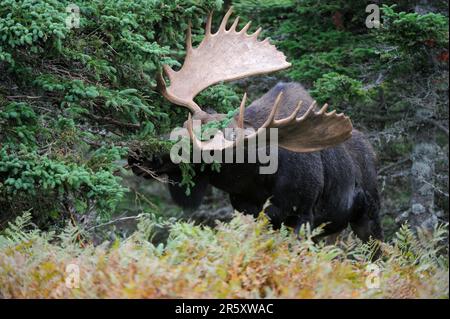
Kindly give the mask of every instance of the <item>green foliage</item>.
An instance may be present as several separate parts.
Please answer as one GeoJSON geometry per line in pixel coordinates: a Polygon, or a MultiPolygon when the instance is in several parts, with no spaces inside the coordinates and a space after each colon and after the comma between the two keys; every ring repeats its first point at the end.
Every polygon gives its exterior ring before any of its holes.
{"type": "Polygon", "coordinates": [[[227,113],[234,110],[240,104],[242,97],[239,97],[235,90],[235,88],[221,84],[214,86],[207,89],[203,92],[201,92],[197,98],[197,103],[206,109],[211,108],[218,113],[227,113]]]}
{"type": "Polygon", "coordinates": [[[323,103],[327,102],[333,105],[339,105],[340,103],[344,103],[348,104],[352,101],[364,100],[366,93],[363,89],[361,82],[344,75],[339,74],[335,72],[325,74],[315,82],[314,90],[311,90],[312,96],[316,98],[318,102],[323,103]]]}
{"type": "Polygon", "coordinates": [[[401,12],[395,12],[395,6],[385,6],[383,8],[383,30],[389,32],[383,33],[384,39],[390,43],[398,44],[402,50],[407,50],[412,53],[424,54],[416,51],[426,48],[446,48],[448,44],[448,19],[444,15],[432,13],[424,14],[401,12]]]}
{"type": "Polygon", "coordinates": [[[32,146],[37,144],[36,143],[35,135],[37,134],[38,126],[38,118],[34,110],[25,103],[19,103],[13,102],[6,105],[4,109],[0,109],[0,123],[3,129],[0,133],[0,138],[7,144],[12,144],[21,143],[32,146]]]}
{"type": "Polygon", "coordinates": [[[234,110],[232,110],[228,112],[224,118],[219,121],[211,121],[201,126],[201,137],[198,138],[203,141],[211,139],[215,134],[218,130],[221,130],[228,127],[233,120],[238,111],[238,109],[234,110]]]}
{"type": "Polygon", "coordinates": [[[425,271],[432,267],[448,267],[448,260],[445,249],[442,245],[447,239],[448,233],[448,228],[442,225],[437,225],[431,233],[419,228],[417,233],[414,233],[405,223],[395,235],[393,241],[395,249],[397,249],[401,252],[402,258],[401,262],[405,264],[416,265],[420,265],[418,271],[425,271]]]}
{"type": "Polygon", "coordinates": [[[382,10],[384,19],[382,29],[377,35],[377,40],[385,46],[382,50],[380,57],[385,67],[392,69],[391,74],[396,77],[414,73],[421,73],[425,75],[432,73],[440,63],[448,63],[448,17],[441,14],[431,13],[421,15],[416,13],[399,12],[395,11],[395,6],[383,6],[382,10]]]}
{"type": "MultiPolygon", "coordinates": [[[[17,55],[26,48],[34,54],[44,53],[49,48],[61,51],[61,43],[66,37],[69,31],[64,24],[65,18],[64,14],[65,10],[64,2],[54,0],[38,1],[25,1],[5,0],[0,5],[0,36],[2,51],[11,58],[3,60],[14,66],[20,59],[17,55]]],[[[0,55],[0,61],[2,60],[0,55]]]]}
{"type": "Polygon", "coordinates": [[[182,175],[182,181],[180,182],[180,186],[185,187],[185,192],[187,196],[189,196],[191,192],[191,188],[196,185],[193,179],[195,176],[195,171],[192,163],[186,163],[180,162],[180,167],[182,175]]]}
{"type": "Polygon", "coordinates": [[[120,179],[113,174],[116,166],[111,163],[124,153],[117,149],[98,150],[92,155],[90,163],[95,170],[88,166],[51,158],[21,146],[16,150],[6,147],[0,149],[0,176],[2,180],[0,184],[0,192],[1,196],[0,205],[5,212],[12,211],[16,208],[25,209],[34,209],[39,218],[45,219],[46,215],[55,218],[68,211],[69,207],[74,206],[74,212],[82,214],[95,207],[100,215],[108,216],[120,200],[125,190],[119,183],[120,179]],[[38,206],[39,201],[44,208],[38,206]]]}
{"type": "Polygon", "coordinates": [[[25,212],[24,214],[15,218],[14,222],[9,222],[7,228],[3,232],[2,236],[0,236],[0,247],[2,247],[6,244],[11,244],[19,242],[25,242],[31,240],[34,236],[39,235],[39,231],[35,229],[32,232],[28,229],[33,226],[32,223],[32,216],[30,212],[25,212]]]}
{"type": "MultiPolygon", "coordinates": [[[[163,1],[142,0],[134,1],[120,0],[76,1],[80,11],[79,27],[67,24],[71,14],[65,10],[71,1],[45,0],[41,1],[19,0],[8,0],[0,2],[0,193],[1,222],[25,209],[31,209],[34,216],[59,220],[70,212],[80,214],[93,211],[106,218],[113,213],[126,189],[122,186],[118,174],[127,149],[124,145],[136,143],[143,140],[154,141],[159,134],[184,121],[186,110],[172,106],[156,92],[156,78],[163,63],[179,67],[179,58],[183,55],[185,30],[190,19],[195,33],[200,33],[207,11],[220,8],[221,1],[193,1],[189,0],[163,1]]],[[[228,108],[237,98],[228,87],[212,88],[199,98],[212,107],[226,101],[223,107],[228,108]]]]}

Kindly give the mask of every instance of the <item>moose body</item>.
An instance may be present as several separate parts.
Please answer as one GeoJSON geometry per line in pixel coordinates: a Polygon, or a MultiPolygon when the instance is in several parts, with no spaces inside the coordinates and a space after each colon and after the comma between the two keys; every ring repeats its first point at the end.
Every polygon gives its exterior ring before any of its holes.
{"type": "MultiPolygon", "coordinates": [[[[172,103],[187,108],[190,113],[184,125],[193,148],[202,152],[218,151],[222,154],[243,147],[250,151],[253,141],[267,140],[266,129],[276,129],[278,137],[276,145],[278,169],[270,174],[261,174],[260,166],[266,166],[261,157],[254,162],[248,159],[241,162],[222,162],[219,172],[199,164],[194,164],[195,175],[194,179],[195,185],[188,197],[180,183],[182,175],[180,167],[172,162],[168,153],[154,158],[146,158],[134,152],[130,154],[129,163],[135,174],[148,176],[166,174],[176,184],[169,184],[169,189],[175,202],[185,207],[195,208],[200,204],[209,183],[227,192],[234,208],[244,213],[257,215],[264,209],[275,227],[279,227],[282,223],[295,228],[297,233],[302,225],[307,222],[314,227],[325,224],[323,235],[336,233],[350,224],[357,235],[365,241],[369,238],[382,239],[382,231],[379,219],[379,197],[377,192],[375,163],[373,150],[363,134],[354,129],[349,117],[335,111],[328,112],[327,103],[319,109],[306,90],[299,83],[280,83],[246,108],[246,93],[241,102],[238,113],[228,124],[228,128],[236,129],[236,134],[228,135],[221,130],[215,132],[213,138],[198,138],[193,128],[194,119],[204,124],[227,118],[225,114],[212,114],[204,111],[194,100],[201,91],[214,84],[282,70],[291,66],[283,53],[270,43],[269,39],[258,41],[259,28],[254,34],[247,34],[250,22],[238,32],[238,16],[228,28],[228,20],[232,12],[231,7],[223,18],[217,32],[212,31],[212,12],[208,17],[203,40],[197,47],[193,47],[190,26],[186,38],[186,56],[182,67],[176,71],[165,65],[158,79],[158,87],[162,95],[172,103]],[[165,77],[170,81],[168,86],[165,77]]],[[[270,150],[273,145],[270,137],[269,146],[258,144],[259,149],[270,150]]]]}
{"type": "MultiPolygon", "coordinates": [[[[179,166],[171,162],[169,154],[164,154],[158,158],[149,159],[133,156],[129,156],[129,162],[135,174],[150,177],[145,171],[152,170],[156,175],[165,174],[175,183],[169,185],[170,193],[177,204],[194,210],[200,204],[209,184],[214,186],[228,193],[234,210],[257,216],[263,209],[276,229],[283,223],[298,230],[305,223],[309,223],[313,228],[325,223],[323,236],[339,232],[350,224],[353,231],[365,242],[370,237],[381,240],[383,236],[379,218],[379,199],[376,182],[375,156],[371,146],[362,133],[353,129],[351,137],[338,145],[312,152],[295,152],[282,148],[278,149],[278,170],[273,174],[260,174],[260,163],[221,163],[219,172],[209,168],[201,170],[199,165],[195,167],[194,185],[188,197],[185,192],[185,188],[179,185],[181,174],[179,166]]],[[[280,83],[244,110],[245,126],[260,127],[268,116],[277,97],[283,91],[278,109],[277,118],[283,118],[292,112],[299,100],[308,106],[314,102],[306,90],[299,83],[280,83]]],[[[299,115],[305,114],[306,110],[300,110],[299,115]]]]}

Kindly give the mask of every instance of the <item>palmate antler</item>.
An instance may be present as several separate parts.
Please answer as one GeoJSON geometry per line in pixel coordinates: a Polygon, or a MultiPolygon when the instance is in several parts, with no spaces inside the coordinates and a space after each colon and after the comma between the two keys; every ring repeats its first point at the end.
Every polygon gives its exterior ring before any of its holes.
{"type": "Polygon", "coordinates": [[[230,28],[226,29],[227,22],[232,12],[231,7],[224,17],[218,30],[215,34],[211,34],[211,13],[208,18],[205,37],[197,48],[192,47],[190,26],[187,35],[187,53],[183,66],[179,71],[175,71],[168,67],[163,67],[171,86],[167,87],[162,76],[159,80],[159,85],[164,96],[173,103],[186,107],[191,111],[186,125],[190,137],[195,147],[204,150],[222,150],[232,147],[245,140],[258,139],[266,129],[274,128],[278,129],[279,146],[295,152],[310,152],[320,150],[340,143],[351,137],[352,127],[350,119],[342,114],[338,114],[334,111],[326,113],[327,105],[316,111],[316,103],[311,104],[308,109],[302,116],[298,117],[301,107],[301,101],[291,115],[283,119],[275,119],[280,103],[283,92],[279,94],[265,123],[252,134],[244,135],[244,115],[246,94],[243,98],[237,119],[232,125],[237,128],[237,137],[233,140],[226,139],[223,133],[219,130],[211,140],[202,142],[196,137],[193,131],[193,119],[198,119],[204,122],[220,118],[223,114],[212,115],[204,112],[193,100],[197,94],[209,86],[224,81],[230,81],[253,75],[262,74],[284,69],[290,66],[285,56],[266,40],[258,42],[257,37],[261,30],[261,27],[252,35],[247,34],[250,22],[240,31],[236,31],[239,17],[235,20],[230,28]]]}
{"type": "Polygon", "coordinates": [[[206,151],[227,149],[245,141],[257,140],[262,137],[267,139],[269,136],[266,130],[271,129],[278,129],[278,138],[279,146],[294,152],[311,152],[321,150],[328,147],[336,145],[346,140],[351,137],[352,129],[352,125],[350,119],[342,113],[338,114],[334,111],[326,113],[329,104],[325,104],[320,110],[316,111],[316,100],[311,104],[306,112],[302,116],[297,117],[302,107],[302,101],[300,101],[295,109],[288,117],[277,120],[275,119],[280,103],[283,92],[280,92],[276,99],[270,114],[264,124],[251,134],[245,135],[245,130],[243,126],[246,94],[242,100],[236,128],[237,133],[234,141],[227,140],[221,131],[217,132],[213,139],[201,142],[195,135],[193,129],[192,118],[190,114],[187,123],[187,128],[189,135],[195,147],[206,151]]]}
{"type": "Polygon", "coordinates": [[[315,111],[316,101],[311,104],[306,112],[300,117],[296,117],[303,105],[301,100],[292,114],[284,119],[279,120],[275,120],[275,116],[277,112],[283,92],[280,92],[276,100],[273,108],[267,120],[257,132],[253,135],[248,137],[248,139],[257,137],[262,128],[278,128],[278,132],[279,146],[295,152],[311,152],[320,150],[340,143],[351,137],[352,127],[350,119],[342,113],[338,114],[334,111],[327,113],[328,104],[325,104],[319,111],[315,111]]]}
{"type": "Polygon", "coordinates": [[[261,28],[249,36],[246,31],[250,28],[251,21],[241,31],[235,31],[240,17],[237,17],[229,29],[225,29],[232,11],[231,7],[224,17],[217,32],[211,33],[212,12],[209,14],[206,26],[205,37],[197,48],[192,48],[191,33],[191,27],[188,28],[186,55],[183,66],[178,72],[165,65],[163,70],[170,81],[170,86],[166,87],[164,81],[159,80],[163,95],[173,103],[187,107],[194,114],[194,118],[204,112],[193,100],[196,95],[211,85],[224,81],[230,81],[254,75],[269,73],[287,68],[292,64],[286,62],[286,57],[265,39],[264,41],[257,41],[261,28]]]}

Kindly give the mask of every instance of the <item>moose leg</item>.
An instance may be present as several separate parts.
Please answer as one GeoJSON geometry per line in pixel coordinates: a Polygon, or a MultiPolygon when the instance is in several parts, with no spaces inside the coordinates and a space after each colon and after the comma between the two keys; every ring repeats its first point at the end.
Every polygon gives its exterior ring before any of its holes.
{"type": "Polygon", "coordinates": [[[249,198],[248,197],[236,194],[231,194],[229,195],[231,204],[235,210],[236,210],[244,214],[249,214],[255,216],[256,218],[261,211],[264,203],[256,200],[249,200],[249,198]]]}
{"type": "Polygon", "coordinates": [[[265,213],[270,220],[271,224],[274,229],[278,229],[281,228],[282,223],[285,222],[282,217],[283,213],[281,209],[277,206],[272,203],[265,209],[265,213]]]}
{"type": "Polygon", "coordinates": [[[357,194],[355,199],[354,208],[354,215],[355,217],[350,223],[351,228],[362,241],[367,242],[371,238],[383,241],[383,233],[379,216],[379,205],[377,200],[372,199],[372,195],[361,190],[357,194]]]}
{"type": "MultiPolygon", "coordinates": [[[[313,236],[312,240],[316,243],[320,242],[322,239],[326,238],[326,242],[329,244],[335,243],[338,236],[345,227],[341,224],[332,223],[324,226],[321,233],[317,235],[313,236]]],[[[309,223],[312,229],[314,229],[323,223],[317,221],[314,217],[313,211],[311,209],[310,213],[299,216],[297,220],[297,224],[295,228],[295,232],[300,239],[299,233],[301,228],[303,224],[309,223]]]]}
{"type": "MultiPolygon", "coordinates": [[[[249,214],[257,217],[263,209],[266,200],[258,199],[249,199],[249,196],[245,196],[234,194],[230,194],[230,200],[232,205],[234,209],[245,214],[249,214]]],[[[279,229],[284,221],[282,217],[284,212],[278,207],[271,202],[264,210],[265,214],[269,219],[274,229],[279,229]]]]}
{"type": "MultiPolygon", "coordinates": [[[[350,222],[350,226],[353,231],[363,242],[367,242],[370,238],[382,241],[384,237],[379,216],[379,210],[375,207],[370,207],[370,205],[365,205],[359,213],[361,213],[356,220],[350,222]]],[[[381,253],[380,245],[378,245],[372,257],[373,261],[380,257],[381,253]]]]}
{"type": "Polygon", "coordinates": [[[383,234],[379,218],[375,219],[372,219],[367,216],[363,216],[355,222],[350,223],[351,228],[355,233],[362,241],[367,242],[370,238],[374,239],[383,240],[383,234]]]}
{"type": "MultiPolygon", "coordinates": [[[[358,221],[350,223],[351,228],[362,241],[365,242],[369,241],[370,238],[375,239],[382,241],[383,239],[383,234],[379,218],[372,219],[367,216],[362,216],[358,221]]],[[[372,260],[376,260],[380,258],[382,252],[381,250],[380,243],[378,243],[371,257],[372,260]]]]}
{"type": "Polygon", "coordinates": [[[302,214],[298,216],[296,216],[295,226],[294,231],[298,238],[300,238],[299,234],[302,226],[308,224],[309,224],[312,229],[314,226],[313,218],[313,214],[312,209],[309,209],[300,213],[302,214]]]}

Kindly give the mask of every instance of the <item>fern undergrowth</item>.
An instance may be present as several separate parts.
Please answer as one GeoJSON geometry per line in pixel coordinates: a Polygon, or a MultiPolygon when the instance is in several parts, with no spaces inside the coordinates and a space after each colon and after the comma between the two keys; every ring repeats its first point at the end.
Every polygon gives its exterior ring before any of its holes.
{"type": "Polygon", "coordinates": [[[350,235],[340,239],[334,244],[314,243],[312,239],[321,230],[302,229],[301,240],[297,240],[289,229],[272,230],[267,219],[262,215],[256,220],[251,217],[238,214],[228,223],[219,223],[216,229],[184,222],[171,223],[169,236],[165,243],[152,243],[151,238],[156,228],[162,226],[159,221],[144,215],[140,219],[137,231],[125,240],[105,243],[95,246],[87,242],[82,230],[70,224],[62,233],[42,232],[32,225],[30,214],[26,213],[15,220],[0,236],[0,296],[4,298],[171,298],[413,298],[448,298],[449,277],[448,266],[448,253],[444,242],[448,235],[448,225],[437,226],[432,234],[419,229],[416,233],[404,224],[391,242],[382,244],[383,257],[372,264],[370,260],[376,246],[374,242],[364,244],[350,235]],[[74,266],[78,270],[75,287],[67,284],[74,266]]]}

